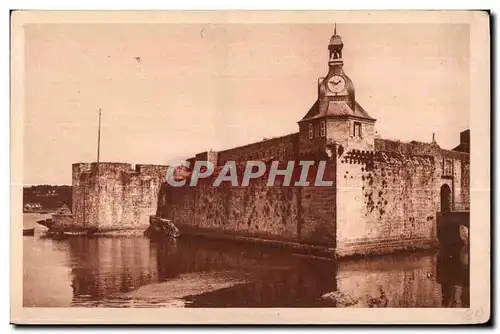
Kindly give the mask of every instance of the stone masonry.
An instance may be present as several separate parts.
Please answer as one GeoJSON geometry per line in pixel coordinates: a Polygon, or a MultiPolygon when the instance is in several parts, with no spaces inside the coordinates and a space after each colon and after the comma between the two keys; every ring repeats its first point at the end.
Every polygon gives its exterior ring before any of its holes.
{"type": "Polygon", "coordinates": [[[72,209],[75,225],[79,227],[94,228],[103,231],[125,230],[146,229],[149,225],[149,216],[156,214],[159,188],[166,179],[167,166],[149,165],[136,165],[134,170],[130,164],[122,163],[75,163],[73,167],[72,179],[73,189],[73,205],[72,209]]]}
{"type": "MultiPolygon", "coordinates": [[[[460,134],[460,144],[452,150],[444,150],[435,142],[404,142],[379,138],[375,132],[375,121],[356,100],[354,84],[343,71],[342,40],[337,34],[331,37],[329,45],[328,74],[318,79],[318,98],[302,119],[298,121],[298,132],[227,150],[202,152],[187,160],[192,168],[196,161],[208,161],[219,167],[230,161],[238,163],[255,160],[265,161],[268,165],[273,161],[279,161],[282,170],[289,161],[326,161],[325,179],[333,181],[333,186],[321,187],[311,185],[306,187],[286,186],[279,180],[272,186],[267,186],[265,177],[252,180],[248,186],[232,187],[228,181],[217,187],[212,186],[214,177],[199,180],[197,187],[173,187],[166,182],[167,166],[137,165],[134,170],[131,165],[122,163],[79,163],[73,165],[73,213],[76,225],[101,230],[145,229],[148,225],[148,215],[155,215],[172,220],[182,233],[203,233],[217,236],[245,238],[315,247],[333,252],[337,257],[395,251],[401,249],[433,247],[436,243],[436,212],[459,210],[468,210],[470,166],[469,150],[470,134],[468,129],[460,134]]],[[[315,174],[313,169],[309,176],[310,182],[315,174]]]]}
{"type": "Polygon", "coordinates": [[[336,257],[393,251],[403,249],[432,247],[436,245],[436,213],[443,210],[452,210],[456,207],[469,207],[469,130],[460,134],[460,145],[453,150],[442,149],[436,142],[403,142],[379,138],[375,133],[375,120],[356,102],[354,84],[344,72],[342,55],[343,43],[339,35],[333,35],[329,44],[329,72],[318,80],[318,99],[299,123],[299,132],[223,151],[201,153],[188,160],[192,166],[195,161],[209,161],[218,166],[224,165],[227,161],[278,160],[285,166],[287,161],[312,160],[327,160],[327,173],[334,182],[332,187],[284,187],[278,183],[269,188],[261,179],[253,180],[248,187],[232,187],[227,183],[217,187],[212,187],[212,179],[205,179],[196,187],[172,187],[166,183],[161,186],[157,215],[170,219],[184,231],[243,236],[284,241],[333,249],[336,257]]]}

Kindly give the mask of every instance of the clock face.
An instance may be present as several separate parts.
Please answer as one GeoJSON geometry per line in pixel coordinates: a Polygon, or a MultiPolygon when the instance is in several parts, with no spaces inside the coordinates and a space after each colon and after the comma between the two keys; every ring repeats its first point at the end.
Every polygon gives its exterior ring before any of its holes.
{"type": "Polygon", "coordinates": [[[328,82],[328,89],[334,93],[338,93],[342,91],[344,89],[345,85],[345,81],[343,77],[336,75],[330,78],[328,82]]]}

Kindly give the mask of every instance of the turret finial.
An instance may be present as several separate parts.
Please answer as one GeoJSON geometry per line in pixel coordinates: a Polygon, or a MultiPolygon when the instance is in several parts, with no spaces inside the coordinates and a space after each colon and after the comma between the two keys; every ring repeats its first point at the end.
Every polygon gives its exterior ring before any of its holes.
{"type": "Polygon", "coordinates": [[[336,21],[334,24],[334,35],[338,34],[336,32],[336,21]]]}

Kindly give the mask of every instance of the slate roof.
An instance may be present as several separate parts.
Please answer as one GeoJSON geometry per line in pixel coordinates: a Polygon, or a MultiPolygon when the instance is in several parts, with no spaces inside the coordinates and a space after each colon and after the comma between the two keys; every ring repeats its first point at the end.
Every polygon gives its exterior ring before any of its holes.
{"type": "Polygon", "coordinates": [[[316,101],[301,121],[316,119],[322,117],[353,117],[365,119],[375,121],[375,119],[370,116],[358,102],[355,102],[355,107],[353,111],[346,102],[340,101],[329,101],[328,107],[320,111],[319,105],[319,101],[317,99],[316,101]]]}

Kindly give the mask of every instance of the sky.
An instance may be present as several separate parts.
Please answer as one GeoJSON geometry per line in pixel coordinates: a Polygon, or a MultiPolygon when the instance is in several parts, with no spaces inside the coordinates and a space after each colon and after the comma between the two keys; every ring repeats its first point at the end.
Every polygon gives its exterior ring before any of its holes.
{"type": "MultiPolygon", "coordinates": [[[[159,164],[169,164],[207,150],[221,150],[299,131],[297,121],[303,117],[317,98],[317,80],[328,72],[328,42],[333,32],[333,25],[316,24],[29,24],[25,25],[25,83],[24,184],[71,184],[71,163],[96,161],[98,110],[102,109],[101,147],[100,161],[159,164]]],[[[357,100],[371,116],[377,119],[376,129],[381,137],[406,141],[416,140],[430,142],[434,132],[439,146],[450,149],[459,144],[459,133],[469,127],[469,30],[467,25],[437,24],[337,24],[337,32],[344,41],[344,70],[354,83],[357,100]]]]}

